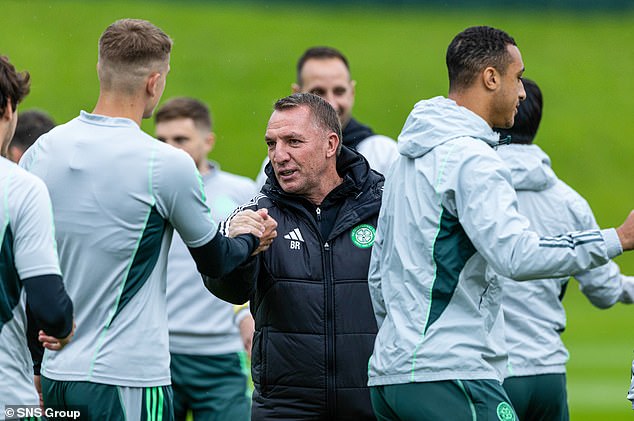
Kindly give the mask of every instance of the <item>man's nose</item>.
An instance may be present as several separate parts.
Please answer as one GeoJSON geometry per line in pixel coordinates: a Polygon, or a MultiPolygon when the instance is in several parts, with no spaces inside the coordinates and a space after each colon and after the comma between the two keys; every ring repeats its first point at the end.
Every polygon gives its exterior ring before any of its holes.
{"type": "Polygon", "coordinates": [[[273,153],[272,161],[276,163],[282,163],[288,160],[289,159],[289,155],[286,146],[281,143],[283,142],[277,142],[274,150],[273,153]]]}
{"type": "Polygon", "coordinates": [[[519,93],[519,97],[520,101],[524,101],[526,98],[526,93],[523,82],[522,84],[521,82],[521,88],[519,93]]]}
{"type": "Polygon", "coordinates": [[[333,92],[327,92],[323,97],[336,111],[338,107],[338,105],[336,99],[336,98],[333,92]]]}

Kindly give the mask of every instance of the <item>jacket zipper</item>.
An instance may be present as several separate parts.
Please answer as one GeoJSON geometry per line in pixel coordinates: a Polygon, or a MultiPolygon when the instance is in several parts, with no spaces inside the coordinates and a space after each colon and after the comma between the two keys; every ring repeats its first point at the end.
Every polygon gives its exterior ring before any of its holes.
{"type": "MultiPolygon", "coordinates": [[[[329,243],[325,242],[323,247],[325,260],[324,265],[325,292],[326,296],[326,362],[327,366],[326,381],[326,405],[328,413],[328,419],[334,419],[335,415],[336,400],[335,389],[335,346],[334,323],[334,292],[332,262],[332,252],[329,243]]],[[[317,212],[318,216],[321,213],[317,212]]]]}

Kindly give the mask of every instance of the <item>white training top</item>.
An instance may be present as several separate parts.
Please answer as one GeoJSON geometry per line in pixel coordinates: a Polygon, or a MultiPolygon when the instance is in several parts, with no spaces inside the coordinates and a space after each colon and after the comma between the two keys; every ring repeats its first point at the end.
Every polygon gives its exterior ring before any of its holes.
{"type": "Polygon", "coordinates": [[[168,336],[165,293],[167,254],[174,227],[189,247],[200,247],[211,241],[218,229],[206,204],[200,176],[190,156],[145,134],[133,120],[95,115],[82,111],[80,116],[42,136],[25,154],[19,164],[44,180],[51,195],[61,267],[68,293],[75,305],[76,332],[73,341],[60,353],[45,352],[42,374],[55,380],[84,381],[134,387],[146,387],[170,384],[168,336]]]}
{"type": "Polygon", "coordinates": [[[43,182],[6,159],[0,157],[0,239],[2,240],[0,252],[0,380],[0,414],[4,414],[4,405],[33,405],[38,403],[38,398],[34,388],[32,363],[26,340],[26,320],[25,307],[26,297],[23,288],[22,280],[37,276],[48,275],[59,275],[60,271],[55,244],[51,205],[49,197],[43,182]]]}

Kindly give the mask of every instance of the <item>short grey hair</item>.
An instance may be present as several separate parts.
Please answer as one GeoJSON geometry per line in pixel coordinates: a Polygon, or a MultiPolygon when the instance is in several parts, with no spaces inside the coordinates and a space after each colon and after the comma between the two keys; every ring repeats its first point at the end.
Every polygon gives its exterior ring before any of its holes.
{"type": "Polygon", "coordinates": [[[274,105],[275,111],[283,111],[297,107],[304,106],[308,108],[315,123],[321,128],[326,131],[331,131],[337,134],[339,140],[339,144],[337,150],[337,156],[340,152],[342,147],[342,133],[340,121],[335,110],[329,103],[319,96],[309,93],[296,93],[280,99],[274,105]]]}

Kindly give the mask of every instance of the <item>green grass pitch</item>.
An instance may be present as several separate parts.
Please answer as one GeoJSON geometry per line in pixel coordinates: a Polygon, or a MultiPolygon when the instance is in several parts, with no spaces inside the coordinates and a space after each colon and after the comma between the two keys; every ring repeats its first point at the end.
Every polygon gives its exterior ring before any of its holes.
{"type": "MultiPolygon", "coordinates": [[[[417,100],[447,93],[444,52],[453,35],[468,26],[484,24],[504,28],[516,38],[526,65],[526,76],[538,81],[544,93],[546,109],[537,142],[551,155],[557,174],[588,199],[601,226],[618,226],[634,204],[634,79],[631,74],[634,67],[634,12],[581,14],[554,11],[500,10],[387,9],[367,6],[322,8],[308,5],[267,5],[263,2],[183,2],[11,1],[2,2],[0,53],[8,55],[19,69],[28,69],[32,75],[32,92],[21,109],[38,107],[49,111],[59,123],[75,117],[80,109],[91,110],[99,93],[96,74],[97,40],[104,28],[119,17],[135,17],[151,20],[172,36],[175,42],[164,100],[175,95],[193,95],[211,104],[218,140],[213,156],[225,169],[254,177],[265,154],[263,134],[273,101],[290,93],[296,59],[306,47],[319,44],[337,46],[348,56],[357,85],[356,116],[382,133],[396,138],[409,111],[417,100]]],[[[619,306],[606,312],[592,308],[572,283],[565,300],[569,322],[564,337],[571,354],[568,373],[569,398],[572,420],[626,420],[634,415],[625,396],[630,380],[629,366],[634,355],[633,307],[619,306]]],[[[634,274],[634,254],[617,258],[623,270],[634,274]]],[[[148,132],[154,131],[151,120],[142,125],[148,132]]]]}

